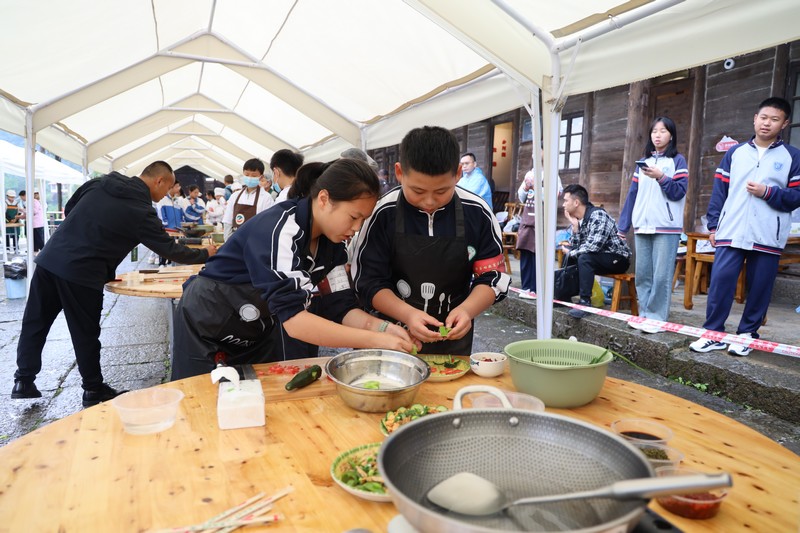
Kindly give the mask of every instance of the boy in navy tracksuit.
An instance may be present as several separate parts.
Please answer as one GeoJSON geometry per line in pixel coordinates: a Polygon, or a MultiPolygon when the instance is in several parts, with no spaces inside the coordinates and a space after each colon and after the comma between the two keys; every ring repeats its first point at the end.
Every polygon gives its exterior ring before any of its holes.
{"type": "MultiPolygon", "coordinates": [[[[780,255],[786,243],[790,229],[790,212],[800,206],[800,150],[783,143],[779,135],[781,130],[789,124],[792,109],[785,99],[772,97],[762,102],[754,118],[755,135],[750,141],[736,145],[726,153],[716,173],[707,216],[711,244],[717,248],[708,295],[705,329],[722,332],[732,304],[736,282],[745,260],[747,261],[748,298],[736,333],[758,339],[757,331],[766,315],[777,271],[780,255]]],[[[689,346],[693,351],[702,352],[726,349],[726,344],[701,337],[689,346]]],[[[727,350],[732,356],[747,356],[752,349],[747,346],[732,343],[727,350]]]]}
{"type": "Polygon", "coordinates": [[[471,354],[474,317],[505,297],[510,283],[510,276],[505,273],[500,228],[489,206],[475,194],[457,186],[459,165],[459,143],[451,132],[438,126],[413,129],[404,137],[400,147],[400,160],[394,169],[401,186],[383,195],[355,242],[351,270],[356,290],[362,304],[389,319],[404,324],[412,336],[423,342],[420,354],[471,354]],[[444,337],[440,333],[439,326],[452,328],[444,337]]]}

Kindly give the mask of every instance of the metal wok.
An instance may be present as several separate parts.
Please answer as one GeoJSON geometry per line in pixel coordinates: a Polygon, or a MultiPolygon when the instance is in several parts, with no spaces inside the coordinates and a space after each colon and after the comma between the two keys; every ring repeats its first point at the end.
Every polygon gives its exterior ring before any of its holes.
{"type": "Polygon", "coordinates": [[[643,455],[622,439],[595,426],[559,415],[512,409],[461,409],[461,398],[468,393],[493,390],[511,407],[500,391],[491,387],[471,386],[460,389],[455,397],[453,411],[419,419],[394,432],[384,443],[378,457],[379,469],[395,505],[408,522],[422,532],[548,531],[621,532],[632,530],[645,510],[648,500],[629,500],[595,499],[580,501],[565,501],[512,508],[501,514],[479,517],[462,515],[439,508],[427,500],[426,495],[435,484],[459,472],[471,472],[487,479],[503,490],[509,499],[592,489],[625,479],[654,477],[653,470],[643,455]]]}

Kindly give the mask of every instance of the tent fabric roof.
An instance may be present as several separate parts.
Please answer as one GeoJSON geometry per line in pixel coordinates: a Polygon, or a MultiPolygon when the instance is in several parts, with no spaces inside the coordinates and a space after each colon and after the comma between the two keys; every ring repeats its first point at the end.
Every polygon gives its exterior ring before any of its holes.
{"type": "Polygon", "coordinates": [[[242,162],[252,156],[268,159],[277,148],[303,150],[309,159],[328,159],[351,145],[369,149],[397,143],[409,128],[427,124],[457,127],[522,106],[553,72],[564,79],[560,86],[547,88],[557,95],[577,94],[666,73],[797,39],[800,28],[789,14],[796,11],[796,0],[559,0],[405,0],[269,0],[158,0],[42,2],[0,0],[0,128],[19,134],[25,133],[25,111],[30,112],[38,143],[72,161],[81,164],[85,152],[90,168],[104,172],[114,168],[134,174],[155,158],[193,166],[213,176],[240,172],[242,162]]]}

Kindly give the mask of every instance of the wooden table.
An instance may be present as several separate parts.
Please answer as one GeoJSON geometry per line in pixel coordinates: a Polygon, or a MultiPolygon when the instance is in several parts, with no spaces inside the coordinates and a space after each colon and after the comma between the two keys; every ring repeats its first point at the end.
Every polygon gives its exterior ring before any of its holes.
{"type": "Polygon", "coordinates": [[[182,285],[191,275],[196,274],[203,268],[201,264],[157,268],[160,274],[144,274],[139,271],[133,271],[121,275],[119,280],[112,281],[105,285],[106,290],[113,293],[132,296],[178,299],[182,296],[182,285]]]}
{"type": "MultiPolygon", "coordinates": [[[[274,511],[286,515],[280,531],[340,532],[359,527],[382,533],[397,512],[392,504],[367,502],[349,495],[331,480],[329,470],[336,455],[356,446],[383,440],[378,424],[383,414],[358,412],[346,407],[336,394],[332,383],[325,379],[291,394],[283,389],[288,376],[262,375],[267,416],[266,427],[219,431],[216,419],[216,388],[205,375],[163,385],[185,391],[176,425],[162,433],[140,436],[126,435],[112,405],[100,404],[43,427],[0,449],[0,531],[137,531],[196,523],[206,520],[262,491],[271,494],[291,484],[296,491],[276,503],[274,511]]],[[[676,434],[670,444],[687,454],[684,463],[707,472],[722,470],[732,473],[735,484],[716,518],[699,522],[680,518],[651,503],[654,509],[686,532],[720,531],[784,532],[796,530],[800,516],[800,458],[768,438],[731,419],[680,398],[631,383],[609,378],[597,399],[587,406],[569,410],[547,409],[607,427],[614,420],[628,416],[663,420],[676,434]]],[[[463,385],[483,383],[513,389],[508,371],[500,378],[484,379],[470,373],[454,382],[424,383],[415,401],[451,406],[454,393],[463,385]]],[[[294,361],[293,364],[322,363],[324,359],[294,361]]],[[[255,526],[247,531],[268,531],[255,526]]]]}
{"type": "MultiPolygon", "coordinates": [[[[698,232],[687,232],[687,248],[685,262],[684,308],[690,311],[693,307],[694,282],[696,262],[713,263],[714,259],[714,254],[708,253],[697,253],[697,241],[709,240],[710,234],[698,232]]],[[[778,265],[786,265],[796,263],[800,263],[800,254],[783,252],[778,265]]],[[[744,303],[744,267],[740,275],[740,279],[737,288],[737,293],[736,298],[739,303],[744,303]]],[[[790,236],[787,241],[787,246],[800,244],[800,236],[790,236]]]]}

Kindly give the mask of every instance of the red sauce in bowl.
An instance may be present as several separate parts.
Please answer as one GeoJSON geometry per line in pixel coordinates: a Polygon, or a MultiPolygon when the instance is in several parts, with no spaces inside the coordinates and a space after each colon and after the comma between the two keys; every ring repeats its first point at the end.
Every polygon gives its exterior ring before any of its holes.
{"type": "Polygon", "coordinates": [[[678,496],[670,496],[657,499],[658,503],[668,511],[680,516],[692,519],[708,519],[714,517],[719,511],[722,501],[721,497],[708,492],[678,496]]]}

